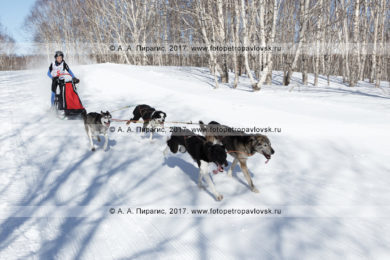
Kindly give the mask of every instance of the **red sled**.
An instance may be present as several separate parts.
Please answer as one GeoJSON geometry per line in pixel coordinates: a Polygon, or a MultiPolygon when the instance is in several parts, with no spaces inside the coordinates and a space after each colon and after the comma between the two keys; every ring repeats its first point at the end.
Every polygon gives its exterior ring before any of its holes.
{"type": "MultiPolygon", "coordinates": [[[[77,92],[76,82],[72,80],[64,82],[63,80],[62,85],[60,82],[60,90],[61,88],[59,102],[60,103],[59,110],[63,110],[64,111],[64,115],[68,117],[72,117],[81,116],[81,114],[86,110],[83,106],[79,96],[77,92]]],[[[68,74],[60,74],[63,75],[70,75],[68,74]]]]}
{"type": "Polygon", "coordinates": [[[66,82],[65,85],[64,93],[65,101],[64,99],[65,107],[64,105],[65,114],[69,113],[73,113],[79,114],[86,109],[84,108],[77,92],[77,90],[73,82],[66,82]]]}

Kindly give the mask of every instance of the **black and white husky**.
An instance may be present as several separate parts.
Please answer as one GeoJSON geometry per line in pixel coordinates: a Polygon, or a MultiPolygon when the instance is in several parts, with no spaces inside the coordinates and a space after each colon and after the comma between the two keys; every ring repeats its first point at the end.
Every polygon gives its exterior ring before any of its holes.
{"type": "Polygon", "coordinates": [[[154,108],[148,105],[144,104],[140,105],[137,105],[133,111],[133,116],[131,119],[127,121],[127,125],[134,121],[138,121],[141,117],[143,120],[143,130],[149,130],[150,132],[150,139],[152,139],[154,130],[158,128],[164,127],[164,124],[166,116],[167,116],[165,112],[157,110],[154,108]]]}
{"type": "Polygon", "coordinates": [[[189,130],[178,127],[174,127],[172,130],[172,134],[169,140],[167,140],[167,147],[164,152],[165,157],[167,154],[169,149],[172,153],[176,153],[180,149],[181,152],[187,151],[197,163],[199,168],[198,186],[202,188],[202,179],[204,178],[215,197],[219,201],[223,199],[222,195],[216,191],[214,184],[209,175],[208,168],[210,163],[214,163],[218,168],[212,172],[216,174],[223,171],[223,167],[228,165],[226,158],[227,158],[227,154],[223,145],[207,142],[205,137],[196,134],[189,130]]]}
{"type": "Polygon", "coordinates": [[[95,136],[100,143],[100,139],[99,134],[104,135],[105,139],[104,148],[105,151],[107,149],[108,141],[108,136],[107,131],[110,125],[112,116],[111,115],[108,111],[105,112],[101,111],[101,113],[92,112],[87,114],[85,111],[82,115],[83,115],[85,129],[89,139],[92,151],[95,151],[95,147],[93,144],[93,139],[95,136]]]}

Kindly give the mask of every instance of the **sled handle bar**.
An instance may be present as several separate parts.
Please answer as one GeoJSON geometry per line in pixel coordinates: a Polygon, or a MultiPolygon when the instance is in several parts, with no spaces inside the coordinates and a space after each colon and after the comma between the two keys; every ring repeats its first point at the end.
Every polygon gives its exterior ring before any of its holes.
{"type": "MultiPolygon", "coordinates": [[[[57,74],[57,77],[64,76],[71,76],[72,78],[72,75],[68,73],[61,73],[57,74]]],[[[65,81],[68,82],[73,82],[71,81],[65,81]]],[[[77,84],[76,82],[75,84],[77,84]]]]}

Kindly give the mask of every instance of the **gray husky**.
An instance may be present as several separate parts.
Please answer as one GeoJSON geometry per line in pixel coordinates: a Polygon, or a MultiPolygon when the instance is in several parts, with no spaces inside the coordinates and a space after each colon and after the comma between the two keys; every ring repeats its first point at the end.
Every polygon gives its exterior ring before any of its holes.
{"type": "Polygon", "coordinates": [[[104,135],[105,139],[104,148],[105,151],[107,149],[108,141],[108,136],[107,131],[110,125],[112,116],[111,115],[108,111],[104,112],[102,110],[101,113],[97,113],[93,112],[89,113],[84,112],[82,115],[84,120],[84,124],[87,135],[88,135],[92,151],[95,151],[95,147],[93,144],[93,139],[95,136],[100,143],[100,139],[99,134],[100,134],[104,135]]]}
{"type": "Polygon", "coordinates": [[[267,159],[266,164],[275,152],[272,147],[270,141],[267,136],[259,134],[246,134],[245,132],[237,131],[227,126],[219,124],[218,122],[212,121],[206,126],[202,121],[199,121],[201,129],[205,136],[207,141],[224,145],[228,153],[234,157],[234,159],[228,171],[228,176],[232,177],[232,172],[239,161],[242,170],[250,188],[254,192],[258,193],[259,191],[254,185],[250,176],[246,162],[248,158],[255,154],[256,152],[262,154],[267,159]]]}

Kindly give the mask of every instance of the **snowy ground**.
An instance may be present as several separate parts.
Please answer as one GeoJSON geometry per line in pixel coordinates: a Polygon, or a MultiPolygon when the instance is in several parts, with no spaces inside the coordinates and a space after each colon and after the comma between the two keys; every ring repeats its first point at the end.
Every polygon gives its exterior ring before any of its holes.
{"type": "MultiPolygon", "coordinates": [[[[113,110],[122,106],[146,103],[167,112],[167,121],[216,121],[231,126],[280,128],[282,132],[268,134],[276,153],[267,165],[263,156],[256,155],[247,162],[255,184],[260,190],[259,194],[251,193],[238,166],[231,179],[224,173],[212,176],[218,191],[224,195],[223,201],[217,202],[207,190],[200,190],[196,185],[198,170],[188,154],[169,155],[165,160],[162,153],[167,136],[160,134],[152,141],[140,134],[111,132],[108,151],[102,151],[102,142],[95,153],[89,151],[88,141],[81,121],[66,121],[57,119],[48,112],[50,83],[43,70],[0,72],[0,152],[0,259],[71,259],[75,258],[96,259],[148,259],[157,257],[165,259],[196,259],[323,258],[378,259],[388,257],[390,245],[390,165],[388,161],[390,157],[390,90],[386,82],[377,90],[367,83],[361,82],[357,88],[349,88],[342,85],[339,78],[332,78],[331,86],[327,87],[325,78],[320,79],[321,87],[280,87],[281,73],[275,73],[273,86],[266,86],[260,92],[252,93],[247,79],[243,78],[237,91],[224,84],[217,90],[212,88],[213,80],[205,69],[193,68],[141,67],[109,64],[72,67],[81,80],[79,91],[82,100],[88,111],[113,110]],[[195,216],[190,214],[149,216],[133,214],[109,214],[109,208],[124,209],[137,207],[151,209],[176,207],[189,209],[228,208],[261,208],[282,209],[281,215],[238,216],[195,216]]],[[[113,113],[114,118],[130,119],[132,108],[113,113]]],[[[124,123],[113,123],[116,129],[124,123]]],[[[295,82],[299,82],[300,75],[296,74],[295,82]]]]}

